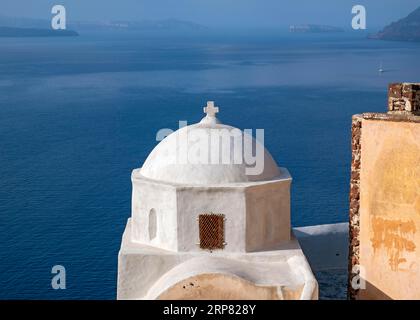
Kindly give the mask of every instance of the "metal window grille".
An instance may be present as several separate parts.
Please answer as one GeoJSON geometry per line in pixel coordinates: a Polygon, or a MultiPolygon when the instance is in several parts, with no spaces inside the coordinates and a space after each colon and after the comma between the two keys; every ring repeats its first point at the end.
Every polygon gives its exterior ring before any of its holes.
{"type": "Polygon", "coordinates": [[[199,244],[201,249],[215,250],[216,249],[224,249],[225,244],[224,225],[225,219],[223,214],[201,214],[198,219],[199,223],[199,234],[200,240],[199,244]]]}

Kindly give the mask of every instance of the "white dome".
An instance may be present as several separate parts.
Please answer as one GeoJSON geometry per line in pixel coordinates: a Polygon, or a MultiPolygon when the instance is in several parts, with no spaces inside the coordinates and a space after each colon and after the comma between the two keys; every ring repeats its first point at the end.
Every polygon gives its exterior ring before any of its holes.
{"type": "Polygon", "coordinates": [[[231,126],[221,124],[217,118],[207,116],[199,123],[184,127],[169,135],[158,144],[149,155],[139,173],[147,178],[171,183],[204,185],[264,181],[273,179],[279,176],[280,172],[276,163],[264,146],[249,135],[231,126]],[[232,137],[231,133],[241,134],[242,145],[251,145],[255,163],[244,157],[246,147],[234,149],[238,141],[232,137]],[[255,162],[255,154],[260,155],[255,162]],[[226,141],[228,134],[231,138],[226,141]]]}

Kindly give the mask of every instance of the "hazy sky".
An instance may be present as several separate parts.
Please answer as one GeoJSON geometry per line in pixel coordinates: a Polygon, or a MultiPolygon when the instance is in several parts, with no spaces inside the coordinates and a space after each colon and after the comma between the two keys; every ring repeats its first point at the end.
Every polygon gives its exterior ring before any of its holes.
{"type": "Polygon", "coordinates": [[[368,27],[382,26],[405,16],[420,5],[420,0],[59,0],[0,0],[0,15],[32,17],[49,19],[51,9],[54,4],[63,4],[67,8],[67,20],[115,20],[164,19],[171,18],[194,21],[211,27],[224,26],[261,28],[303,23],[325,24],[341,26],[349,26],[351,19],[351,9],[353,5],[362,4],[366,6],[368,27]]]}

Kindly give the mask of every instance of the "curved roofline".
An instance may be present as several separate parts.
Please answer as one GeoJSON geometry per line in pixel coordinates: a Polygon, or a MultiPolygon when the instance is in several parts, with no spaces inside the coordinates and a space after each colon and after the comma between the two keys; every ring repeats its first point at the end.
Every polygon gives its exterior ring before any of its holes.
{"type": "Polygon", "coordinates": [[[237,182],[227,182],[215,184],[202,183],[204,184],[196,183],[187,183],[175,182],[160,180],[155,179],[144,176],[141,172],[141,167],[133,170],[131,176],[131,180],[134,181],[138,179],[144,180],[152,183],[161,184],[177,187],[202,188],[221,188],[219,187],[234,188],[245,187],[262,185],[272,183],[283,181],[292,181],[293,179],[289,172],[287,168],[283,167],[278,167],[280,175],[271,179],[261,180],[257,181],[237,182]]]}
{"type": "Polygon", "coordinates": [[[255,139],[253,134],[235,127],[228,125],[217,123],[217,118],[207,116],[199,123],[185,126],[170,134],[157,144],[147,157],[141,169],[144,177],[155,180],[184,184],[217,184],[265,181],[273,179],[280,175],[277,163],[263,144],[263,136],[259,142],[258,135],[255,139]]]}

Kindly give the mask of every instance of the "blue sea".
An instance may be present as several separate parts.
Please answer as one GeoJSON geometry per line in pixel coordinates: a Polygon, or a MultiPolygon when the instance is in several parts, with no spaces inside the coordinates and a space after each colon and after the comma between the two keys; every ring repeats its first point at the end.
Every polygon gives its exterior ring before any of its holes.
{"type": "Polygon", "coordinates": [[[293,176],[292,191],[292,219],[294,227],[347,221],[350,165],[351,116],[356,113],[386,110],[387,83],[420,80],[420,44],[369,40],[357,33],[330,35],[266,34],[238,35],[227,33],[223,35],[160,36],[131,33],[98,34],[70,38],[0,38],[0,299],[116,299],[117,257],[121,238],[130,210],[131,186],[130,171],[140,166],[156,143],[155,136],[160,128],[177,129],[179,119],[193,123],[201,120],[203,107],[207,100],[215,100],[220,109],[219,116],[223,122],[244,129],[265,129],[265,144],[280,166],[286,166],[293,176]],[[64,265],[67,272],[66,290],[53,290],[51,286],[51,268],[55,265],[64,265]],[[378,69],[381,63],[386,72],[379,74],[378,69]]]}

